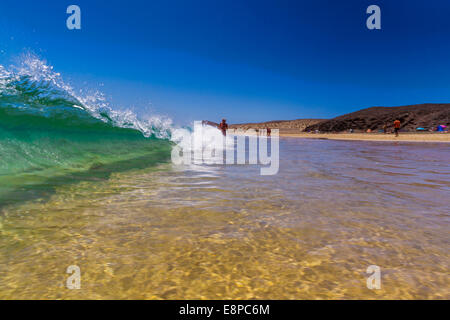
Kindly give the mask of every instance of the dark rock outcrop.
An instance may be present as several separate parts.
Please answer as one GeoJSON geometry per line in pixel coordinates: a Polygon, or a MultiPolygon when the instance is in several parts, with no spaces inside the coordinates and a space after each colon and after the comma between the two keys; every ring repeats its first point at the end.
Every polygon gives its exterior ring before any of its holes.
{"type": "Polygon", "coordinates": [[[428,129],[433,128],[441,124],[450,126],[450,104],[420,104],[414,105],[394,107],[372,107],[347,114],[306,127],[304,131],[313,131],[318,130],[322,132],[340,132],[352,129],[356,131],[365,131],[369,129],[373,131],[382,130],[386,123],[388,130],[392,130],[393,126],[393,122],[398,118],[401,122],[401,131],[416,131],[416,128],[421,127],[428,129]]]}

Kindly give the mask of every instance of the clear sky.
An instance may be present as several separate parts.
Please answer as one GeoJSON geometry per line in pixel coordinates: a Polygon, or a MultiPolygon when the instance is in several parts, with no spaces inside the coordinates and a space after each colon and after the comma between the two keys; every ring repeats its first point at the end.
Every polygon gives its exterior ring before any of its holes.
{"type": "Polygon", "coordinates": [[[283,119],[332,117],[366,107],[383,105],[390,106],[430,102],[450,102],[450,0],[338,0],[291,1],[203,0],[120,1],[110,0],[0,1],[0,64],[7,64],[24,51],[31,51],[47,61],[72,85],[99,88],[117,106],[137,108],[167,115],[179,123],[205,119],[218,121],[225,116],[231,123],[283,119]],[[67,30],[66,25],[66,7],[73,3],[81,7],[82,30],[67,30]],[[371,3],[381,7],[381,30],[367,30],[366,25],[366,9],[371,3]]]}

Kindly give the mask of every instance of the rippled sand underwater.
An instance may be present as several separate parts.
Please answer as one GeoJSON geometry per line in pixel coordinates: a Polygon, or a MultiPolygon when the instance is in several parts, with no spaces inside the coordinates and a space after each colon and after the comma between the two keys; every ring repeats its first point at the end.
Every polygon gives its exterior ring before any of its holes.
{"type": "Polygon", "coordinates": [[[449,250],[450,149],[448,144],[390,143],[347,141],[316,141],[285,138],[280,141],[280,173],[274,176],[259,176],[259,166],[195,166],[183,169],[167,163],[151,168],[113,174],[109,180],[87,181],[60,187],[48,197],[4,208],[0,220],[0,299],[313,299],[450,299],[449,250]],[[378,265],[381,269],[381,290],[369,290],[366,285],[368,265],[378,265]],[[72,264],[81,268],[81,290],[66,289],[67,268],[72,264]]]}

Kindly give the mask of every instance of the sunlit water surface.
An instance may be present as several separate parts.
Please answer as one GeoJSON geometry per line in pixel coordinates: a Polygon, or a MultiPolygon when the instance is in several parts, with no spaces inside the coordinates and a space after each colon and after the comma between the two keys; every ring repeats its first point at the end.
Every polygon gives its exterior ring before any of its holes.
{"type": "Polygon", "coordinates": [[[282,139],[280,147],[280,172],[274,176],[260,176],[258,166],[195,166],[185,169],[166,164],[149,169],[114,174],[109,180],[92,180],[60,187],[47,197],[4,208],[0,219],[0,298],[75,299],[87,298],[138,299],[373,299],[450,298],[449,263],[450,148],[448,144],[390,143],[346,141],[282,139]],[[366,285],[366,269],[370,264],[381,267],[381,290],[369,290],[366,285]],[[66,289],[67,268],[71,264],[81,268],[81,290],[66,289]]]}

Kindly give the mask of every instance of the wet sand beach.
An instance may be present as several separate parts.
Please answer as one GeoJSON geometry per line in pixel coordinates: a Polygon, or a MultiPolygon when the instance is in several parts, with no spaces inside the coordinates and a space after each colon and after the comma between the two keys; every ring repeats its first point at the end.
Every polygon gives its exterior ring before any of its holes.
{"type": "Polygon", "coordinates": [[[378,141],[388,141],[421,142],[450,142],[450,134],[430,133],[402,133],[396,138],[394,134],[364,133],[317,133],[319,134],[311,133],[280,133],[280,136],[285,137],[307,138],[316,139],[350,140],[378,141]]]}

